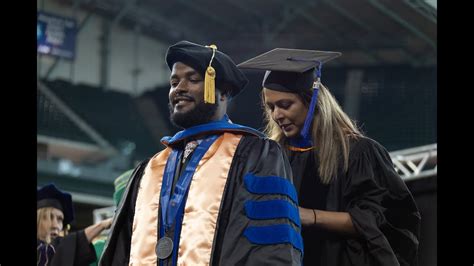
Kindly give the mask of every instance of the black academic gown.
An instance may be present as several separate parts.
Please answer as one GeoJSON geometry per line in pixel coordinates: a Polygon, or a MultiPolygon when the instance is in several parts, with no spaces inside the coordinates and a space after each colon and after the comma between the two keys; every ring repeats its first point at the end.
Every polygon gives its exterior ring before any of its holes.
{"type": "MultiPolygon", "coordinates": [[[[223,200],[217,220],[217,227],[212,245],[211,258],[209,265],[301,265],[302,253],[290,244],[258,244],[252,243],[242,234],[247,226],[257,226],[281,224],[289,225],[299,234],[300,228],[285,218],[279,219],[253,220],[248,218],[244,210],[244,204],[250,200],[259,201],[277,199],[288,201],[287,196],[271,194],[252,194],[246,188],[244,182],[244,176],[249,173],[259,176],[277,176],[291,182],[291,168],[285,154],[276,142],[245,134],[240,141],[233,157],[224,191],[223,200]]],[[[99,266],[112,265],[116,266],[128,265],[130,251],[131,231],[138,188],[145,167],[148,162],[144,162],[135,169],[118,208],[99,266]]]]}
{"type": "Polygon", "coordinates": [[[49,247],[45,249],[45,243],[37,239],[37,257],[38,265],[59,266],[69,265],[74,266],[87,266],[96,260],[96,254],[93,245],[87,241],[87,239],[84,230],[71,233],[64,237],[58,237],[53,240],[51,244],[53,248],[49,247]],[[47,262],[47,264],[43,263],[47,262]]]}
{"type": "Polygon", "coordinates": [[[304,266],[323,265],[339,266],[352,265],[417,265],[417,255],[420,220],[420,215],[412,195],[403,181],[394,170],[391,159],[385,148],[375,141],[365,137],[350,142],[349,168],[347,174],[339,174],[329,185],[325,185],[320,182],[317,170],[319,166],[314,164],[313,152],[287,151],[293,169],[294,181],[297,188],[300,206],[307,208],[350,213],[356,231],[360,234],[360,238],[349,238],[314,227],[303,227],[302,233],[305,247],[304,266]]]}

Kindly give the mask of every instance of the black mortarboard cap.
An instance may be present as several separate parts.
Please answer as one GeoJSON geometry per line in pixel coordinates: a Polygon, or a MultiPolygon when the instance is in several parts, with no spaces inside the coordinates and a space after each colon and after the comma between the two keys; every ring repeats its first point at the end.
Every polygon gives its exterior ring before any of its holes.
{"type": "Polygon", "coordinates": [[[262,85],[264,87],[273,90],[288,92],[297,92],[312,88],[315,76],[315,70],[325,63],[341,55],[341,52],[309,50],[281,48],[274,49],[243,62],[238,65],[239,68],[244,69],[266,70],[262,85]]]}
{"type": "MultiPolygon", "coordinates": [[[[171,70],[175,62],[181,62],[195,69],[204,76],[207,68],[208,68],[214,51],[209,46],[205,46],[186,41],[181,41],[169,47],[166,56],[166,62],[170,70],[171,70]]],[[[248,80],[230,57],[217,49],[215,51],[215,55],[210,65],[215,69],[215,78],[216,86],[219,90],[224,83],[231,85],[230,92],[230,96],[234,97],[244,89],[248,82],[248,80]]]]}
{"type": "Polygon", "coordinates": [[[37,209],[47,207],[53,207],[59,209],[63,212],[64,216],[64,224],[70,224],[74,218],[74,214],[72,202],[72,198],[71,194],[64,192],[60,191],[54,184],[48,184],[37,190],[37,209]]]}

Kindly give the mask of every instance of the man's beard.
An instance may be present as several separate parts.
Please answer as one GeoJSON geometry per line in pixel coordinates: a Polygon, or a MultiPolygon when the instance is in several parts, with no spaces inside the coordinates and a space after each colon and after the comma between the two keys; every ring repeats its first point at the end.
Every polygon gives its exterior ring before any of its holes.
{"type": "Polygon", "coordinates": [[[170,118],[172,124],[180,128],[184,128],[184,129],[203,124],[210,122],[217,111],[219,104],[217,100],[214,104],[210,104],[203,102],[198,103],[194,108],[184,113],[173,112],[174,108],[169,102],[170,118]]]}

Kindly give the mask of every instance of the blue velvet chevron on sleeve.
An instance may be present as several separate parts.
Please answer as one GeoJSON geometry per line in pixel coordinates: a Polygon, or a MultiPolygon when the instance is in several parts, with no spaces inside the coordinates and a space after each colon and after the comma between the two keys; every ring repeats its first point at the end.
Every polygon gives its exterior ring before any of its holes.
{"type": "Polygon", "coordinates": [[[296,190],[292,183],[286,179],[281,177],[275,176],[269,176],[259,177],[249,173],[245,175],[244,180],[246,188],[249,192],[257,194],[279,194],[288,196],[296,205],[298,203],[296,190]]]}
{"type": "Polygon", "coordinates": [[[287,199],[256,200],[249,200],[245,202],[245,212],[247,217],[251,220],[268,220],[286,218],[294,224],[296,228],[289,223],[280,223],[262,226],[249,226],[244,230],[244,235],[252,244],[263,245],[290,244],[296,249],[303,253],[303,241],[300,233],[301,225],[298,208],[298,203],[296,191],[291,182],[284,178],[277,176],[257,176],[249,173],[244,176],[245,187],[250,193],[264,195],[282,195],[287,196],[287,199]]]}

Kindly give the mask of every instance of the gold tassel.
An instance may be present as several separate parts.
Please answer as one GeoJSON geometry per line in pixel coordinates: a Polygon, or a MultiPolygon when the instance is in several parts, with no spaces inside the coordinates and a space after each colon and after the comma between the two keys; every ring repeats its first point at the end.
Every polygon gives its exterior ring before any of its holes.
{"type": "Polygon", "coordinates": [[[205,103],[209,103],[214,104],[215,102],[215,75],[216,77],[215,69],[211,66],[209,66],[206,71],[205,77],[204,90],[204,99],[205,103]]]}
{"type": "Polygon", "coordinates": [[[204,82],[204,99],[205,103],[215,104],[215,83],[216,73],[215,69],[211,65],[215,55],[215,52],[217,48],[215,45],[209,45],[211,46],[206,46],[210,48],[211,48],[213,53],[207,69],[206,70],[204,82]]]}

